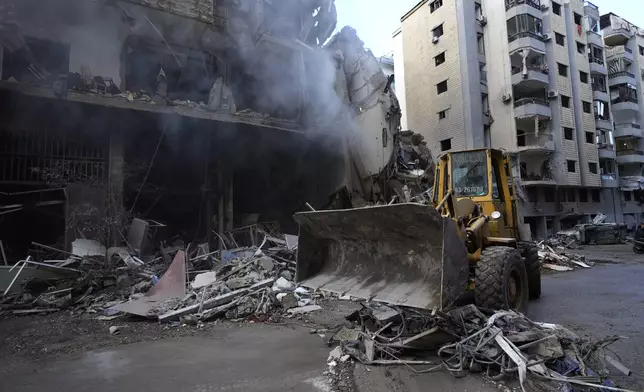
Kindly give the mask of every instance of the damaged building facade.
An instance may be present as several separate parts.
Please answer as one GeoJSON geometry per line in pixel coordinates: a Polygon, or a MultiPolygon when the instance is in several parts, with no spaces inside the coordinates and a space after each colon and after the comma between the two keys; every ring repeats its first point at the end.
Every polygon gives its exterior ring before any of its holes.
{"type": "Polygon", "coordinates": [[[369,152],[376,144],[378,154],[356,154],[347,165],[347,144],[362,145],[351,113],[367,113],[375,92],[388,84],[384,75],[368,79],[347,65],[348,60],[365,70],[364,48],[352,29],[344,29],[325,47],[337,25],[334,0],[247,1],[205,0],[154,0],[48,1],[24,0],[0,4],[2,63],[0,75],[0,198],[2,202],[0,234],[9,259],[23,258],[32,241],[68,248],[75,238],[90,238],[115,244],[124,238],[120,226],[134,216],[162,223],[184,238],[209,237],[259,221],[281,221],[292,226],[291,213],[303,209],[306,202],[319,208],[333,202],[330,196],[347,184],[348,178],[378,173],[390,156],[397,122],[384,120],[384,112],[375,117],[374,137],[369,137],[369,152]],[[360,50],[344,55],[355,43],[360,50]]]}

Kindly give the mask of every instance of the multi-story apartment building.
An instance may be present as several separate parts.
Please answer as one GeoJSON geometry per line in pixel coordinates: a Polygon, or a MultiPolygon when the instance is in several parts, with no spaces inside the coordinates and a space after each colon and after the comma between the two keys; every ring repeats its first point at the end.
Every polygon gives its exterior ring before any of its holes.
{"type": "Polygon", "coordinates": [[[535,236],[544,236],[590,218],[599,212],[608,215],[610,221],[621,221],[622,217],[611,118],[604,44],[599,33],[599,11],[593,4],[579,0],[423,0],[402,17],[401,40],[404,57],[404,81],[399,78],[398,85],[404,84],[408,128],[424,135],[434,154],[457,149],[488,147],[504,149],[514,156],[513,172],[518,184],[524,222],[535,236]]]}
{"type": "Polygon", "coordinates": [[[602,30],[604,43],[606,47],[606,66],[608,77],[607,83],[614,123],[614,134],[616,149],[618,169],[620,173],[621,207],[625,222],[631,225],[635,224],[644,223],[642,204],[644,197],[641,189],[644,184],[644,178],[642,173],[644,162],[644,143],[642,129],[644,118],[644,103],[640,97],[643,85],[642,79],[644,75],[644,31],[618,16],[610,13],[601,16],[599,26],[602,30]]]}

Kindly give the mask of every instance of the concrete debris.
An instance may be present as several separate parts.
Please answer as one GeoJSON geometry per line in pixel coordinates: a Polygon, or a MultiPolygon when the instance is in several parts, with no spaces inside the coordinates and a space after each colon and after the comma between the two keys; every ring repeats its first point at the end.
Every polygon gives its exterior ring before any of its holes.
{"type": "Polygon", "coordinates": [[[109,330],[110,334],[115,335],[116,335],[120,334],[121,330],[122,329],[118,326],[112,326],[108,328],[110,329],[109,330]]]}
{"type": "Polygon", "coordinates": [[[289,308],[288,313],[293,314],[302,314],[309,313],[315,311],[322,310],[321,306],[317,305],[307,305],[309,306],[304,306],[296,308],[290,309],[289,308]]]}
{"type": "MultiPolygon", "coordinates": [[[[287,243],[286,237],[275,229],[274,224],[252,225],[253,234],[264,233],[264,239],[260,246],[257,236],[247,236],[255,246],[238,247],[244,241],[241,235],[235,240],[231,234],[226,236],[236,248],[211,252],[211,244],[204,242],[191,247],[176,239],[171,243],[154,244],[154,228],[148,221],[134,220],[127,238],[123,238],[127,246],[106,248],[96,241],[81,239],[74,241],[74,252],[66,252],[54,247],[40,244],[34,245],[48,252],[41,260],[59,260],[56,256],[65,255],[71,257],[61,263],[40,263],[28,258],[11,267],[13,273],[8,281],[2,301],[3,309],[17,315],[52,313],[67,308],[77,315],[84,313],[95,314],[104,322],[125,314],[140,316],[164,322],[194,319],[202,322],[223,317],[234,319],[249,318],[278,321],[292,308],[306,313],[314,303],[314,295],[305,289],[294,284],[297,236],[290,236],[287,243]]],[[[239,233],[247,229],[241,228],[234,231],[239,233]]],[[[155,227],[163,225],[153,221],[155,227]]]]}
{"type": "Polygon", "coordinates": [[[345,317],[353,324],[353,329],[345,328],[340,341],[332,340],[338,346],[330,353],[327,363],[345,361],[347,355],[366,365],[432,365],[431,361],[423,361],[421,357],[438,355],[443,362],[420,372],[428,372],[444,368],[457,377],[463,377],[467,372],[478,373],[484,372],[490,379],[497,380],[514,376],[523,390],[573,390],[578,391],[607,390],[622,390],[608,376],[606,362],[627,376],[631,371],[614,358],[607,354],[607,347],[621,339],[618,335],[593,342],[582,338],[561,326],[552,324],[536,323],[521,314],[511,311],[484,311],[470,305],[446,311],[428,311],[403,307],[395,307],[398,317],[383,321],[376,316],[383,304],[363,303],[363,308],[345,317]]]}
{"type": "Polygon", "coordinates": [[[608,245],[625,243],[627,232],[627,224],[603,223],[607,217],[603,214],[599,214],[593,219],[593,223],[576,225],[571,229],[558,232],[544,240],[544,243],[553,247],[563,246],[567,248],[573,249],[580,245],[608,245]]]}
{"type": "Polygon", "coordinates": [[[579,255],[569,252],[562,246],[558,246],[555,248],[545,244],[543,241],[538,244],[538,253],[542,268],[562,272],[574,270],[576,268],[591,268],[592,264],[591,262],[585,260],[584,256],[579,255]]]}

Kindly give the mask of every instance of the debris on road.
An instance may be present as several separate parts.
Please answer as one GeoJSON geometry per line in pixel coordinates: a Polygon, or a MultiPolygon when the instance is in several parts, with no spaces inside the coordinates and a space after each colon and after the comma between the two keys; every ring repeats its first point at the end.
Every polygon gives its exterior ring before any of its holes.
{"type": "Polygon", "coordinates": [[[523,390],[541,390],[539,385],[547,388],[546,384],[553,381],[560,385],[557,390],[576,391],[605,390],[624,391],[609,379],[610,373],[606,363],[626,375],[631,371],[608,353],[607,347],[623,338],[615,336],[593,342],[583,339],[560,325],[534,322],[523,315],[512,311],[483,311],[472,304],[447,311],[428,311],[370,302],[362,304],[363,308],[346,317],[352,324],[351,328],[344,328],[343,338],[339,341],[332,339],[329,343],[335,347],[329,356],[328,363],[335,363],[346,355],[365,365],[432,365],[423,371],[412,367],[417,374],[446,369],[458,378],[470,373],[483,373],[490,379],[497,381],[517,378],[523,390]],[[440,358],[440,363],[434,363],[430,360],[423,361],[424,357],[433,354],[440,358]]]}
{"type": "Polygon", "coordinates": [[[270,224],[263,226],[255,225],[223,235],[225,250],[211,252],[208,243],[186,246],[179,239],[170,244],[161,241],[156,253],[148,235],[150,226],[144,220],[134,219],[126,241],[126,247],[115,247],[107,249],[97,241],[78,239],[73,242],[73,252],[68,252],[41,244],[34,244],[39,248],[68,258],[51,264],[32,261],[31,256],[14,266],[15,275],[0,303],[0,310],[8,310],[17,315],[49,313],[71,308],[72,314],[95,313],[104,318],[127,314],[168,322],[190,318],[200,322],[222,317],[238,319],[252,316],[264,321],[273,317],[292,317],[317,310],[312,293],[294,283],[297,236],[284,236],[270,224]],[[24,278],[21,274],[26,265],[57,272],[45,280],[24,278]],[[259,243],[257,236],[263,234],[265,239],[259,243]],[[238,246],[244,242],[250,242],[250,246],[238,246]]]}
{"type": "Polygon", "coordinates": [[[592,264],[591,262],[586,261],[585,257],[583,256],[566,251],[566,248],[562,246],[558,246],[554,249],[543,241],[537,244],[538,248],[538,253],[542,268],[562,272],[574,270],[576,268],[591,268],[592,264]]]}
{"type": "Polygon", "coordinates": [[[625,243],[626,238],[627,224],[603,223],[607,217],[603,214],[599,214],[594,218],[592,223],[575,225],[572,229],[560,231],[544,240],[546,244],[554,247],[561,246],[568,248],[573,249],[580,245],[608,245],[625,243]]]}

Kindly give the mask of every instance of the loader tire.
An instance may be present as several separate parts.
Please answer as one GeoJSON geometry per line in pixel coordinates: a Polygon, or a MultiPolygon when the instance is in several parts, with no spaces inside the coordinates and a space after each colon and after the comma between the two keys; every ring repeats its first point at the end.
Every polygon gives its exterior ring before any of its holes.
{"type": "Polygon", "coordinates": [[[524,248],[522,254],[526,268],[527,274],[528,284],[529,300],[535,300],[540,298],[541,294],[541,268],[538,253],[538,249],[534,246],[531,246],[524,248]]]}
{"type": "Polygon", "coordinates": [[[475,302],[477,306],[493,310],[508,309],[523,312],[527,306],[528,298],[528,281],[526,267],[518,250],[513,248],[498,246],[494,246],[483,250],[475,269],[475,302]]]}

